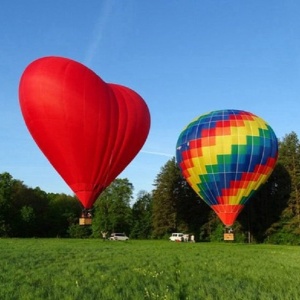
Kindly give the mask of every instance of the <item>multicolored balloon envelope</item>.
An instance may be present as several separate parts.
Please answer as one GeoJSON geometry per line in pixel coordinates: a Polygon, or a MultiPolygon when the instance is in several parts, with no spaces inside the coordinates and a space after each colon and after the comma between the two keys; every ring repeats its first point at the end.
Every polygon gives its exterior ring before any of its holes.
{"type": "Polygon", "coordinates": [[[191,122],[181,133],[177,142],[176,159],[183,176],[195,191],[216,213],[225,226],[231,226],[246,203],[258,189],[268,178],[276,164],[278,153],[278,143],[274,131],[264,120],[249,112],[238,110],[219,110],[202,115],[191,122]]]}
{"type": "Polygon", "coordinates": [[[114,84],[107,84],[91,70],[76,61],[60,57],[45,57],[32,62],[25,70],[20,81],[19,92],[20,105],[25,122],[32,136],[39,147],[54,167],[78,197],[85,209],[90,209],[99,195],[123,170],[132,160],[140,150],[147,138],[150,127],[150,115],[147,105],[139,95],[129,88],[114,84]]]}

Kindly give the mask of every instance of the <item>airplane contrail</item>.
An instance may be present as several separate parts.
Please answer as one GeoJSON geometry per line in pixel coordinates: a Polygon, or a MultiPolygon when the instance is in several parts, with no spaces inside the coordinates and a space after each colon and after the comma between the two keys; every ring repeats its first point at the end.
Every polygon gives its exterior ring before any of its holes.
{"type": "Polygon", "coordinates": [[[89,64],[90,64],[94,57],[96,53],[102,39],[104,31],[112,11],[113,7],[112,2],[108,0],[104,2],[101,12],[94,29],[92,41],[91,42],[88,46],[84,60],[84,63],[88,65],[89,64]]]}
{"type": "Polygon", "coordinates": [[[161,156],[172,157],[175,156],[167,153],[166,153],[151,151],[147,151],[143,150],[140,152],[147,154],[156,155],[161,156]]]}

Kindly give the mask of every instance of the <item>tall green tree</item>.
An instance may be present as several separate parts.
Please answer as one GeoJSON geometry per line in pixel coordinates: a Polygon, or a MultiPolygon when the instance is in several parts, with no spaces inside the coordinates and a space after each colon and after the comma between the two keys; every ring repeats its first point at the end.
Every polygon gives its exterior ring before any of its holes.
{"type": "Polygon", "coordinates": [[[291,188],[291,192],[287,210],[285,212],[286,215],[290,217],[290,223],[289,225],[297,230],[300,229],[300,145],[299,140],[295,132],[292,132],[284,137],[283,141],[280,144],[279,157],[279,161],[286,169],[289,173],[290,177],[291,188]]]}
{"type": "Polygon", "coordinates": [[[162,167],[160,172],[157,176],[154,183],[155,187],[153,191],[153,237],[161,237],[172,232],[179,230],[177,221],[176,198],[175,200],[176,193],[175,191],[177,188],[179,173],[175,163],[175,158],[170,160],[162,167]]]}
{"type": "Polygon", "coordinates": [[[74,196],[67,195],[63,193],[59,194],[55,193],[48,194],[49,202],[48,219],[50,225],[48,229],[48,235],[57,237],[65,237],[69,235],[70,226],[74,225],[78,225],[80,215],[81,211],[81,207],[80,203],[76,197],[74,196]]]}
{"type": "Polygon", "coordinates": [[[291,183],[289,174],[285,168],[279,163],[277,163],[272,174],[268,180],[247,203],[237,220],[243,226],[238,229],[243,232],[245,237],[245,241],[252,242],[257,242],[261,243],[268,239],[269,235],[274,231],[282,213],[287,206],[287,203],[290,196],[290,189],[291,183]]]}
{"type": "Polygon", "coordinates": [[[300,244],[300,145],[298,137],[295,132],[290,132],[292,133],[286,135],[279,144],[279,157],[278,161],[287,171],[289,175],[289,185],[286,185],[285,189],[288,189],[290,192],[288,201],[287,206],[284,210],[281,215],[280,221],[272,228],[275,232],[271,238],[271,240],[280,243],[285,243],[300,244]]]}
{"type": "Polygon", "coordinates": [[[48,205],[49,201],[46,193],[39,188],[30,188],[25,185],[21,182],[15,181],[13,189],[11,224],[12,228],[12,236],[23,237],[30,237],[34,236],[39,237],[48,237],[48,205]]]}
{"type": "Polygon", "coordinates": [[[133,204],[132,209],[132,227],[130,236],[133,238],[142,239],[146,239],[151,237],[152,231],[152,198],[151,194],[145,191],[140,191],[137,196],[137,201],[133,204]]]}
{"type": "Polygon", "coordinates": [[[209,208],[190,187],[182,176],[174,158],[166,163],[162,168],[155,181],[155,185],[156,187],[153,192],[153,235],[156,237],[161,237],[172,232],[185,232],[193,234],[198,238],[201,226],[206,222],[209,212],[209,208]]]}
{"type": "Polygon", "coordinates": [[[94,208],[94,214],[92,223],[93,237],[101,237],[101,232],[123,232],[129,235],[132,221],[132,219],[130,203],[132,199],[133,191],[133,186],[127,178],[123,179],[118,178],[112,182],[112,183],[100,196],[95,203],[94,208]]]}
{"type": "Polygon", "coordinates": [[[0,236],[9,236],[10,234],[11,228],[10,224],[11,208],[11,204],[13,197],[13,186],[15,182],[10,174],[6,172],[0,174],[0,236]]]}

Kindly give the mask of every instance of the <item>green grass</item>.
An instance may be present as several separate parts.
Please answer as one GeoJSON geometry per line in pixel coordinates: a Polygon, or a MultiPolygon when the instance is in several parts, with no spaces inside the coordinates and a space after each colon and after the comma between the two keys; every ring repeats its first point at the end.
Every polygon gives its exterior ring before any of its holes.
{"type": "Polygon", "coordinates": [[[143,241],[113,242],[89,239],[85,240],[65,239],[0,239],[0,299],[68,299],[72,300],[101,299],[121,300],[128,299],[220,299],[224,300],[249,299],[300,299],[300,248],[289,246],[253,245],[230,243],[174,243],[166,241],[143,241]]]}

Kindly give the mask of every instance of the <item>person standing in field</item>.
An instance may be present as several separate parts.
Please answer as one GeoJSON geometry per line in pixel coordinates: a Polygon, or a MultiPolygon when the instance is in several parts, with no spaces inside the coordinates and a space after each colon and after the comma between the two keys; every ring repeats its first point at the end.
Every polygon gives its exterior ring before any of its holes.
{"type": "Polygon", "coordinates": [[[106,239],[107,232],[105,232],[101,231],[102,237],[104,242],[106,239]]]}

